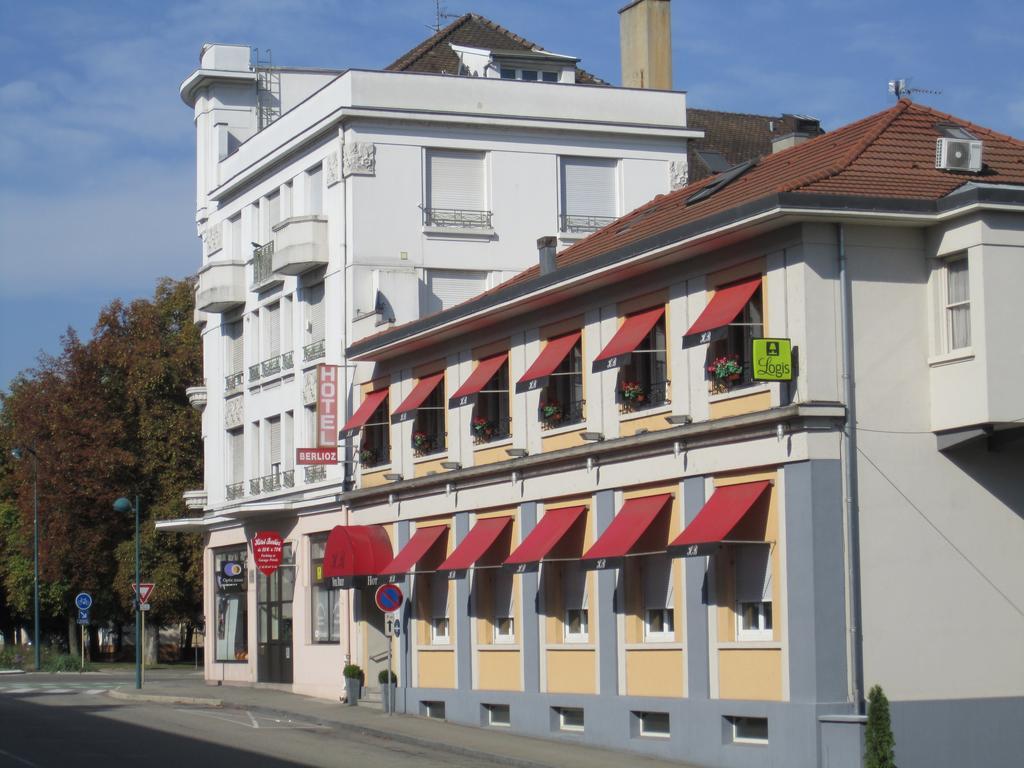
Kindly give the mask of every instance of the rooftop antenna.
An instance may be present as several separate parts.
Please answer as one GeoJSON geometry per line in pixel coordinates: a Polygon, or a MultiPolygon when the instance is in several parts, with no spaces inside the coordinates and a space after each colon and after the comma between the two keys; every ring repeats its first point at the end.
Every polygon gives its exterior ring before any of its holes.
{"type": "Polygon", "coordinates": [[[443,6],[441,0],[435,0],[435,25],[426,25],[428,29],[432,30],[435,34],[439,32],[444,25],[442,22],[447,19],[455,19],[460,17],[456,14],[449,13],[447,8],[443,6]]]}
{"type": "Polygon", "coordinates": [[[941,95],[942,91],[920,88],[915,88],[910,86],[910,82],[911,78],[902,78],[888,81],[888,93],[893,94],[897,100],[905,97],[912,98],[912,94],[922,94],[941,95]]]}

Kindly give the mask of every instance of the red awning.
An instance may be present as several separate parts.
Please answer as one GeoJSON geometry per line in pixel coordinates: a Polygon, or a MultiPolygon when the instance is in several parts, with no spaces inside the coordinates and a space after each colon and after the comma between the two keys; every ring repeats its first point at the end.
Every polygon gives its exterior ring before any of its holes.
{"type": "Polygon", "coordinates": [[[419,379],[412,391],[392,414],[392,421],[403,420],[398,416],[407,418],[406,414],[412,414],[429,397],[436,387],[444,378],[444,371],[419,379]]]}
{"type": "Polygon", "coordinates": [[[383,576],[400,576],[412,572],[433,546],[448,533],[448,525],[437,525],[418,528],[413,536],[389,564],[378,573],[383,576]]]}
{"type": "Polygon", "coordinates": [[[505,352],[480,361],[465,382],[450,398],[449,405],[453,407],[466,404],[465,402],[459,402],[463,399],[480,392],[498,371],[508,358],[509,353],[505,352]]]}
{"type": "Polygon", "coordinates": [[[359,525],[355,526],[335,526],[330,533],[326,543],[323,561],[323,578],[341,579],[337,586],[352,586],[352,582],[343,581],[379,574],[392,560],[392,550],[389,537],[382,527],[375,525],[359,525]]]}
{"type": "MultiPolygon", "coordinates": [[[[583,556],[582,560],[599,562],[629,555],[637,543],[652,524],[672,497],[670,493],[636,498],[627,500],[606,530],[583,556]]],[[[599,569],[605,565],[598,564],[599,569]]],[[[595,562],[589,562],[592,567],[595,562]]]]}
{"type": "Polygon", "coordinates": [[[594,361],[593,368],[595,372],[617,367],[627,361],[626,355],[634,351],[664,314],[664,305],[649,310],[628,316],[610,341],[594,361]]]}
{"type": "Polygon", "coordinates": [[[548,376],[556,370],[581,337],[581,331],[576,331],[569,334],[548,340],[538,357],[522,377],[517,382],[516,391],[521,392],[536,389],[542,384],[541,380],[548,376]]]}
{"type": "Polygon", "coordinates": [[[437,570],[450,572],[463,571],[481,562],[490,552],[501,536],[507,531],[511,531],[512,517],[496,517],[479,520],[447,559],[438,566],[437,570]]]}
{"type": "Polygon", "coordinates": [[[708,549],[724,541],[740,521],[770,485],[770,481],[759,481],[721,487],[717,488],[696,517],[670,545],[675,554],[685,556],[696,556],[708,553],[708,549]]]}
{"type": "Polygon", "coordinates": [[[344,425],[342,429],[342,438],[348,438],[354,436],[358,431],[369,419],[381,404],[388,396],[389,391],[387,387],[386,388],[370,392],[363,401],[360,406],[344,425]]]}
{"type": "Polygon", "coordinates": [[[717,290],[711,300],[696,321],[684,335],[683,344],[685,348],[713,341],[712,332],[733,322],[761,284],[761,276],[756,276],[717,290]]]}
{"type": "Polygon", "coordinates": [[[585,505],[548,510],[543,517],[525,539],[504,562],[505,565],[514,565],[538,563],[558,544],[586,509],[585,505]]]}

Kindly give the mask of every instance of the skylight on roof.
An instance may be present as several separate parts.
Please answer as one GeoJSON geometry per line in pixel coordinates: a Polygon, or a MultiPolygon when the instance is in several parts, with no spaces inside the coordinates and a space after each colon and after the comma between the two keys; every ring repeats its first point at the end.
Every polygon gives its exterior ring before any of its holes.
{"type": "Polygon", "coordinates": [[[959,125],[951,123],[939,123],[935,125],[936,132],[941,136],[954,139],[973,140],[977,140],[976,136],[966,129],[959,125]]]}
{"type": "Polygon", "coordinates": [[[685,205],[693,204],[710,197],[755,166],[758,160],[754,159],[743,162],[724,172],[714,177],[714,180],[698,191],[686,198],[685,205]]]}
{"type": "Polygon", "coordinates": [[[715,150],[705,149],[696,149],[695,152],[700,159],[712,174],[717,174],[728,170],[731,166],[726,157],[721,153],[715,150]]]}

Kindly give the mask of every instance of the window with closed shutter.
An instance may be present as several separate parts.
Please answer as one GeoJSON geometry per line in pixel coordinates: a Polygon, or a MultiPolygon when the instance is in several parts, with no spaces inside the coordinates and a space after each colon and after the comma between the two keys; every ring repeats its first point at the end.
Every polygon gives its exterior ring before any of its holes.
{"type": "Polygon", "coordinates": [[[643,584],[643,593],[645,628],[645,640],[667,640],[674,639],[674,588],[672,578],[672,558],[665,554],[645,556],[641,564],[643,584]]]}
{"type": "Polygon", "coordinates": [[[281,468],[281,437],[281,422],[280,417],[274,417],[268,420],[269,435],[268,437],[269,443],[268,450],[269,454],[270,474],[277,474],[281,468]]]}
{"type": "Polygon", "coordinates": [[[322,166],[319,165],[307,172],[307,213],[310,215],[319,215],[323,213],[323,177],[322,166]]]}
{"type": "Polygon", "coordinates": [[[737,623],[737,640],[773,640],[772,582],[771,549],[770,544],[749,544],[732,547],[735,566],[735,583],[737,623]]]}
{"type": "Polygon", "coordinates": [[[229,465],[231,469],[231,474],[229,480],[231,484],[244,482],[244,434],[242,429],[232,431],[228,432],[229,465]]]}
{"type": "Polygon", "coordinates": [[[281,347],[280,307],[279,302],[266,306],[262,313],[264,329],[264,335],[267,345],[265,352],[267,359],[274,358],[280,354],[281,347]]]}
{"type": "Polygon", "coordinates": [[[324,283],[321,282],[309,287],[307,291],[307,343],[310,343],[323,340],[325,336],[325,317],[324,304],[325,290],[324,283]]]}
{"type": "Polygon", "coordinates": [[[421,313],[427,314],[443,310],[461,303],[477,296],[487,289],[487,272],[452,270],[427,270],[425,278],[425,294],[421,313]]]}
{"type": "Polygon", "coordinates": [[[593,231],[612,221],[618,214],[616,175],[617,160],[586,158],[563,158],[561,162],[561,230],[569,232],[580,232],[593,231]]]}
{"type": "Polygon", "coordinates": [[[228,324],[225,328],[226,356],[226,367],[228,375],[243,372],[243,321],[240,319],[236,321],[228,324]]]}
{"type": "Polygon", "coordinates": [[[486,193],[485,158],[484,153],[444,150],[428,150],[426,166],[427,181],[426,185],[425,224],[429,226],[471,228],[491,228],[490,214],[487,210],[486,193]]]}

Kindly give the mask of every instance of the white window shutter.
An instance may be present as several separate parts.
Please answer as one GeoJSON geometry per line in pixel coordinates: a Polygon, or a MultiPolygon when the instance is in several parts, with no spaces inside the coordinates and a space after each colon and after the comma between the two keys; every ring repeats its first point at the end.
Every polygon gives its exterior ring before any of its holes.
{"type": "Polygon", "coordinates": [[[514,580],[511,571],[497,570],[494,577],[494,616],[498,618],[507,617],[512,617],[514,613],[513,588],[514,580]]]}
{"type": "Polygon", "coordinates": [[[426,277],[427,288],[430,295],[427,302],[428,306],[423,308],[423,312],[439,311],[456,305],[475,297],[486,290],[487,284],[487,272],[482,272],[455,270],[428,270],[426,277]]]}
{"type": "Polygon", "coordinates": [[[325,339],[325,308],[324,304],[325,292],[324,283],[321,282],[307,289],[308,301],[308,312],[307,323],[308,336],[310,343],[325,339]]]}
{"type": "Polygon", "coordinates": [[[307,199],[307,214],[312,215],[319,215],[323,214],[323,173],[322,166],[318,166],[308,172],[307,199]]]}
{"type": "Polygon", "coordinates": [[[227,325],[226,329],[227,357],[228,374],[240,373],[243,369],[243,323],[241,319],[227,325]]]}
{"type": "Polygon", "coordinates": [[[673,607],[674,590],[672,580],[672,559],[667,555],[651,555],[644,558],[642,564],[644,609],[660,609],[673,607]]]}
{"type": "Polygon", "coordinates": [[[244,432],[240,429],[228,433],[229,440],[228,440],[230,456],[231,475],[229,479],[230,483],[236,483],[243,482],[244,478],[244,432]]]}
{"type": "Polygon", "coordinates": [[[428,207],[432,209],[485,210],[485,166],[483,153],[436,150],[429,150],[427,157],[428,194],[429,192],[428,207]]]}
{"type": "Polygon", "coordinates": [[[563,579],[565,610],[588,609],[587,581],[587,572],[582,569],[578,562],[565,562],[563,573],[563,579]]]}
{"type": "Polygon", "coordinates": [[[447,578],[447,574],[434,574],[431,580],[430,589],[431,618],[444,618],[448,616],[448,595],[449,583],[447,578]]]}
{"type": "Polygon", "coordinates": [[[270,465],[273,467],[281,464],[281,421],[278,416],[268,420],[269,428],[269,443],[270,465]]]}
{"type": "Polygon", "coordinates": [[[734,546],[736,570],[736,590],[737,602],[772,602],[770,545],[765,544],[734,546]]]}
{"type": "Polygon", "coordinates": [[[612,160],[583,158],[564,158],[562,162],[562,211],[564,215],[582,216],[613,217],[618,216],[616,186],[616,161],[612,160]]]}
{"type": "Polygon", "coordinates": [[[267,355],[268,359],[280,355],[281,345],[280,305],[276,303],[266,307],[263,314],[263,318],[265,325],[265,335],[268,341],[267,355]]]}

